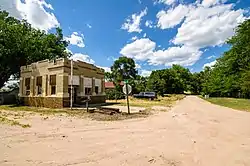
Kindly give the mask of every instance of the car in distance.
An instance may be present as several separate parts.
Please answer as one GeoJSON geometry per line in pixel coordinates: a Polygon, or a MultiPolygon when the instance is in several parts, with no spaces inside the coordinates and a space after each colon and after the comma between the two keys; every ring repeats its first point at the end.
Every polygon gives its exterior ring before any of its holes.
{"type": "Polygon", "coordinates": [[[153,100],[157,98],[157,96],[155,92],[141,92],[138,94],[134,94],[133,97],[138,98],[143,98],[153,100]]]}

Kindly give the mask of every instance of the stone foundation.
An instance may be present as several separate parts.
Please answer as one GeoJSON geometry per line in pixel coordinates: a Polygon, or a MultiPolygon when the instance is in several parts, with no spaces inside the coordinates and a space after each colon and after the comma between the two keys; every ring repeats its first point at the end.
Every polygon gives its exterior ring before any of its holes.
{"type": "MultiPolygon", "coordinates": [[[[66,98],[60,97],[22,97],[20,98],[23,105],[29,106],[40,107],[55,108],[59,108],[70,107],[70,100],[67,96],[66,98]]],[[[91,100],[89,103],[90,104],[96,104],[105,103],[106,101],[106,96],[102,95],[98,96],[90,96],[91,100]]],[[[77,97],[76,104],[84,104],[86,103],[81,103],[81,99],[82,100],[86,97],[77,97]]],[[[86,98],[87,100],[87,97],[86,98]]]]}
{"type": "Polygon", "coordinates": [[[67,100],[68,100],[67,98],[51,97],[21,97],[21,102],[22,100],[23,105],[30,106],[39,107],[56,108],[61,108],[69,106],[67,104],[67,100]]]}

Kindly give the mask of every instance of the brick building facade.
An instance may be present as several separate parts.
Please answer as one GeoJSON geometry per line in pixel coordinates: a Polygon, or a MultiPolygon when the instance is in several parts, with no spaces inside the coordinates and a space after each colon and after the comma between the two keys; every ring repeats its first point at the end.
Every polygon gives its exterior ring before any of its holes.
{"type": "MultiPolygon", "coordinates": [[[[70,92],[71,83],[70,79],[71,65],[71,60],[61,58],[53,61],[46,60],[37,62],[30,65],[21,67],[20,84],[20,89],[19,94],[20,98],[25,105],[44,107],[50,107],[54,108],[69,107],[70,103],[70,92]]],[[[90,103],[105,103],[104,71],[94,65],[79,61],[74,61],[73,66],[73,104],[84,104],[84,100],[89,96],[91,100],[90,103]]]]}

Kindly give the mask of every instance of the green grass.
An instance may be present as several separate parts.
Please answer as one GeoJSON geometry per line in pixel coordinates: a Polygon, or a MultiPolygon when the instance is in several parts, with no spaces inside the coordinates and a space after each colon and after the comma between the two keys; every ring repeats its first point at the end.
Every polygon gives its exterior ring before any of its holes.
{"type": "Polygon", "coordinates": [[[82,110],[78,110],[74,109],[73,110],[67,109],[57,109],[47,108],[37,107],[21,106],[5,105],[0,105],[0,110],[5,110],[17,112],[17,113],[23,111],[25,112],[38,113],[41,115],[52,115],[61,114],[65,114],[73,116],[77,115],[81,115],[87,111],[82,110]]]}
{"type": "Polygon", "coordinates": [[[7,124],[13,126],[21,126],[23,128],[29,128],[32,127],[28,124],[22,124],[19,122],[15,120],[10,119],[6,117],[0,115],[0,123],[5,124],[7,124]]]}
{"type": "Polygon", "coordinates": [[[148,116],[151,115],[150,111],[148,110],[142,112],[136,113],[126,114],[128,113],[123,113],[111,115],[98,113],[89,113],[84,109],[79,110],[73,109],[74,110],[66,109],[58,109],[42,108],[23,106],[2,105],[1,107],[0,105],[0,123],[14,125],[18,125],[25,128],[26,127],[31,127],[28,125],[20,124],[19,122],[15,120],[10,120],[13,119],[21,119],[28,115],[27,113],[32,113],[30,114],[36,113],[43,117],[43,120],[48,120],[50,116],[56,115],[59,116],[72,116],[80,118],[88,118],[92,120],[103,121],[115,121],[128,119],[139,118],[143,118],[148,116]]]}
{"type": "MultiPolygon", "coordinates": [[[[166,97],[157,97],[159,98],[151,101],[147,99],[139,99],[131,97],[129,100],[130,106],[141,107],[150,108],[154,106],[164,106],[168,107],[172,106],[175,102],[175,101],[180,100],[186,97],[184,96],[186,95],[179,94],[177,95],[170,95],[166,97]]],[[[118,100],[117,99],[117,104],[114,105],[117,105],[125,106],[127,105],[127,101],[125,99],[123,100],[118,100]]],[[[116,101],[116,100],[108,100],[107,103],[115,103],[116,101]]]]}
{"type": "Polygon", "coordinates": [[[206,100],[214,104],[215,104],[231,108],[239,110],[246,111],[250,112],[250,99],[246,99],[230,98],[221,98],[217,97],[219,98],[209,98],[204,100],[206,100]]]}

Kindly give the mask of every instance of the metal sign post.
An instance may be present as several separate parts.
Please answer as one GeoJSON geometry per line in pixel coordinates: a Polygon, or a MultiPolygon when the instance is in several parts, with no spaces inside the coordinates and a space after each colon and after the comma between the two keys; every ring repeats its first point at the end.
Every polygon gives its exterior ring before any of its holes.
{"type": "Polygon", "coordinates": [[[73,59],[71,59],[71,89],[70,102],[70,109],[72,109],[73,105],[73,59]]]}
{"type": "Polygon", "coordinates": [[[128,114],[130,114],[129,102],[128,93],[128,84],[126,82],[126,92],[127,104],[128,110],[128,114]]]}
{"type": "Polygon", "coordinates": [[[132,87],[128,84],[128,80],[123,81],[125,82],[125,85],[123,87],[123,92],[126,96],[127,101],[128,113],[129,115],[130,113],[129,100],[128,96],[132,91],[132,87]]]}

